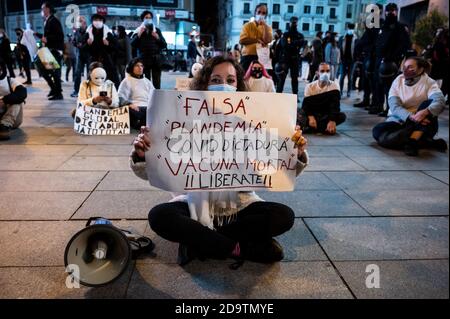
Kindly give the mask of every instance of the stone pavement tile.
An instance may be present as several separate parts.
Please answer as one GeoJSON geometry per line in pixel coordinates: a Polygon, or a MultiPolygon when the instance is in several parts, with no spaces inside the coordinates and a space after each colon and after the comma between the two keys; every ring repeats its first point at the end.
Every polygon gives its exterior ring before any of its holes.
{"type": "MultiPolygon", "coordinates": [[[[85,227],[86,221],[24,221],[18,222],[2,221],[0,224],[0,242],[2,246],[2,253],[0,259],[0,267],[21,267],[30,266],[34,267],[49,266],[63,266],[65,248],[72,236],[85,227]]],[[[115,226],[124,228],[130,226],[140,233],[144,233],[147,222],[141,221],[119,220],[121,221],[112,221],[115,226]]]]}
{"type": "Polygon", "coordinates": [[[66,161],[69,159],[70,155],[61,154],[61,156],[38,156],[28,155],[24,156],[16,155],[6,155],[2,156],[2,164],[0,170],[5,171],[18,171],[25,170],[29,171],[36,170],[55,170],[59,167],[66,161]]]}
{"type": "Polygon", "coordinates": [[[47,127],[43,128],[39,127],[19,127],[18,129],[13,131],[12,136],[18,136],[22,135],[27,136],[62,136],[70,134],[73,134],[73,128],[55,128],[47,127]]]}
{"type": "Polygon", "coordinates": [[[352,138],[373,138],[372,132],[372,128],[363,130],[359,124],[356,126],[358,129],[359,130],[355,130],[355,126],[353,124],[353,130],[347,130],[343,132],[343,135],[352,138]]]}
{"type": "Polygon", "coordinates": [[[0,189],[3,191],[74,191],[92,191],[103,177],[106,175],[106,172],[38,172],[37,171],[27,172],[13,171],[15,172],[0,171],[0,189]]]}
{"type": "Polygon", "coordinates": [[[321,146],[312,146],[308,145],[307,151],[310,158],[321,157],[343,157],[343,154],[339,151],[339,147],[321,146]]]}
{"type": "Polygon", "coordinates": [[[341,216],[370,216],[361,207],[342,191],[296,191],[292,192],[286,193],[267,192],[258,194],[265,200],[277,202],[285,204],[291,207],[294,211],[297,217],[341,216]]]}
{"type": "Polygon", "coordinates": [[[380,171],[382,172],[325,172],[324,174],[328,177],[340,187],[345,190],[357,191],[388,190],[410,190],[417,189],[415,190],[448,189],[448,186],[421,172],[413,171],[402,171],[386,172],[380,171]]]}
{"type": "MultiPolygon", "coordinates": [[[[296,218],[293,228],[284,234],[276,238],[283,247],[285,255],[284,261],[326,261],[327,259],[323,252],[301,219],[296,218]]],[[[152,239],[155,244],[154,256],[153,254],[144,255],[139,260],[140,263],[177,263],[178,244],[164,239],[159,236],[150,229],[150,227],[147,227],[144,235],[152,239]]],[[[213,261],[211,258],[207,261],[213,261]]]]}
{"type": "Polygon", "coordinates": [[[0,192],[0,201],[1,205],[0,216],[0,220],[56,220],[69,219],[72,215],[89,195],[89,192],[22,192],[0,192]]]}
{"type": "Polygon", "coordinates": [[[119,170],[125,170],[129,169],[129,160],[128,156],[119,157],[115,156],[88,156],[74,156],[68,160],[62,165],[57,169],[60,171],[96,171],[119,170]]]}
{"type": "Polygon", "coordinates": [[[21,127],[46,127],[57,121],[57,118],[51,117],[35,117],[31,118],[27,117],[24,117],[21,127]]]}
{"type": "Polygon", "coordinates": [[[449,299],[449,260],[405,260],[402,261],[342,262],[335,262],[335,265],[357,298],[362,299],[376,298],[389,299],[449,299]],[[367,289],[366,285],[366,279],[373,270],[366,272],[366,267],[370,264],[374,264],[378,266],[380,271],[380,288],[367,289]]]}
{"type": "Polygon", "coordinates": [[[142,190],[151,190],[156,191],[160,190],[154,187],[150,186],[149,182],[141,179],[136,176],[131,170],[126,171],[110,171],[107,175],[102,181],[96,189],[104,191],[109,190],[114,190],[118,191],[123,190],[123,191],[142,190]]]}
{"type": "Polygon", "coordinates": [[[52,142],[51,144],[70,144],[93,145],[130,145],[130,149],[134,136],[132,135],[110,136],[87,136],[75,135],[75,132],[74,135],[61,137],[52,142]]]}
{"type": "Polygon", "coordinates": [[[330,179],[322,172],[310,172],[304,171],[296,180],[295,189],[298,190],[339,190],[340,188],[330,179]]]}
{"type": "Polygon", "coordinates": [[[342,154],[351,158],[358,157],[383,157],[390,156],[388,157],[397,156],[404,156],[404,153],[398,151],[380,148],[378,145],[365,145],[363,146],[350,146],[340,147],[339,150],[342,154]]]}
{"type": "Polygon", "coordinates": [[[360,260],[383,260],[448,258],[449,251],[448,240],[448,217],[369,217],[367,218],[306,218],[305,221],[330,258],[337,261],[360,260]]]}
{"type": "Polygon", "coordinates": [[[424,173],[445,183],[448,185],[449,183],[449,172],[448,170],[446,171],[425,171],[424,173]]]}
{"type": "Polygon", "coordinates": [[[311,158],[309,164],[306,169],[306,171],[365,171],[365,168],[354,161],[348,158],[342,157],[319,157],[315,158],[311,158]]]}
{"type": "Polygon", "coordinates": [[[0,268],[0,299],[81,299],[120,298],[124,298],[132,272],[134,269],[134,262],[132,262],[124,274],[114,282],[104,287],[91,288],[80,285],[80,288],[69,289],[66,285],[67,274],[63,266],[53,267],[16,267],[0,268]]]}
{"type": "Polygon", "coordinates": [[[127,156],[131,153],[132,147],[131,145],[88,145],[83,148],[80,152],[78,152],[77,156],[127,156]]]}
{"type": "Polygon", "coordinates": [[[305,136],[308,140],[309,144],[312,146],[331,146],[335,147],[344,146],[349,146],[360,145],[362,144],[354,139],[347,136],[338,134],[334,136],[322,135],[310,134],[306,134],[305,136]]]}
{"type": "Polygon", "coordinates": [[[87,218],[91,216],[101,216],[109,218],[147,219],[151,208],[158,204],[164,203],[171,199],[170,194],[166,192],[146,191],[95,191],[88,199],[73,217],[74,219],[87,218]]]}
{"type": "Polygon", "coordinates": [[[424,187],[425,190],[396,190],[392,189],[383,191],[379,190],[367,192],[353,191],[347,191],[349,196],[367,210],[371,215],[375,216],[379,215],[383,216],[388,215],[397,216],[406,215],[404,216],[423,215],[449,215],[449,189],[432,190],[428,190],[424,187]]]}
{"type": "Polygon", "coordinates": [[[378,171],[401,170],[441,170],[444,168],[448,168],[449,164],[448,157],[442,156],[436,155],[437,156],[427,158],[421,157],[417,157],[413,158],[409,157],[377,158],[375,161],[373,157],[359,157],[352,159],[356,162],[363,167],[369,170],[378,171]]]}
{"type": "Polygon", "coordinates": [[[21,156],[62,156],[60,155],[68,156],[72,156],[81,150],[84,146],[62,145],[4,145],[0,145],[0,156],[8,155],[21,156]]]}
{"type": "Polygon", "coordinates": [[[55,110],[41,109],[43,108],[37,109],[28,109],[27,107],[26,113],[26,117],[34,118],[37,117],[58,118],[62,118],[70,116],[68,112],[65,109],[55,110]]]}
{"type": "Polygon", "coordinates": [[[14,136],[14,130],[11,135],[11,139],[7,141],[4,141],[0,142],[0,145],[44,145],[50,143],[52,143],[58,139],[58,136],[50,135],[22,135],[14,136]]]}
{"type": "Polygon", "coordinates": [[[232,259],[224,262],[207,262],[193,261],[183,268],[175,264],[142,264],[138,262],[132,277],[127,294],[127,298],[145,298],[160,299],[183,298],[189,299],[218,298],[242,299],[249,298],[261,299],[274,298],[352,298],[351,294],[342,282],[332,266],[326,262],[282,262],[271,265],[258,264],[247,262],[237,271],[229,269],[232,259]]]}

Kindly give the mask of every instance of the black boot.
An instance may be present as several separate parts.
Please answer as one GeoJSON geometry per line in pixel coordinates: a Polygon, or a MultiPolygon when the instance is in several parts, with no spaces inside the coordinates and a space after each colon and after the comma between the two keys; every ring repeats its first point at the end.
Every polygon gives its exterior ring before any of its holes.
{"type": "Polygon", "coordinates": [[[411,156],[418,156],[419,147],[418,142],[417,140],[413,139],[410,138],[406,144],[404,148],[404,151],[406,155],[411,156]]]}
{"type": "Polygon", "coordinates": [[[271,263],[275,262],[280,261],[284,258],[284,254],[283,249],[279,243],[274,239],[272,238],[268,240],[262,240],[255,242],[247,242],[243,247],[242,255],[245,260],[262,263],[271,263]]]}
{"type": "Polygon", "coordinates": [[[0,124],[0,141],[5,141],[10,139],[10,134],[11,128],[2,124],[0,124]]]}
{"type": "Polygon", "coordinates": [[[429,145],[431,148],[436,150],[440,152],[446,152],[448,148],[448,146],[445,140],[441,138],[437,139],[433,139],[429,141],[429,145]]]}

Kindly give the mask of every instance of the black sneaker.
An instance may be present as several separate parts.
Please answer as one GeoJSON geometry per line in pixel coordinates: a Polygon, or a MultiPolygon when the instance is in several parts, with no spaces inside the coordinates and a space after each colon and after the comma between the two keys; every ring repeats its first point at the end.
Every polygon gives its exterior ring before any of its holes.
{"type": "Polygon", "coordinates": [[[2,124],[0,124],[0,141],[5,141],[10,139],[10,134],[11,128],[2,124]]]}
{"type": "Polygon", "coordinates": [[[388,111],[383,111],[377,114],[379,115],[377,116],[382,117],[387,117],[388,115],[388,111]]]}
{"type": "Polygon", "coordinates": [[[445,140],[441,138],[437,139],[434,139],[430,141],[430,144],[432,148],[440,152],[446,152],[448,148],[448,146],[445,140]]]}
{"type": "Polygon", "coordinates": [[[409,139],[405,146],[404,147],[404,153],[409,156],[418,156],[419,151],[418,142],[417,140],[413,139],[409,139]]]}
{"type": "Polygon", "coordinates": [[[62,94],[57,94],[59,95],[55,95],[48,98],[48,100],[52,100],[50,101],[57,100],[63,100],[64,98],[62,94]]]}
{"type": "Polygon", "coordinates": [[[71,93],[70,97],[75,98],[79,97],[78,96],[78,93],[74,91],[74,92],[71,93]]]}
{"type": "Polygon", "coordinates": [[[363,101],[355,104],[353,104],[353,107],[360,108],[366,107],[367,105],[368,104],[363,101]]]}
{"type": "Polygon", "coordinates": [[[180,266],[184,266],[196,258],[202,261],[206,260],[206,257],[201,254],[198,253],[191,248],[184,244],[179,244],[177,262],[180,266]]]}
{"type": "Polygon", "coordinates": [[[279,243],[273,238],[265,241],[249,242],[243,247],[242,256],[245,260],[262,263],[272,263],[280,261],[284,258],[284,254],[283,249],[279,243]]]}

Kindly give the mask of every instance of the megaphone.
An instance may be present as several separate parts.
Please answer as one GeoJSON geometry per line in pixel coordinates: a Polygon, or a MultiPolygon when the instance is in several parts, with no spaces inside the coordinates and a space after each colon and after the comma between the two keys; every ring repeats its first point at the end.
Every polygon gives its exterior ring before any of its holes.
{"type": "Polygon", "coordinates": [[[97,287],[106,285],[118,279],[125,271],[133,256],[133,250],[136,252],[143,249],[150,251],[155,247],[150,239],[142,236],[138,238],[134,237],[132,233],[115,227],[109,220],[97,217],[93,217],[88,220],[85,228],[74,235],[66,246],[64,257],[65,267],[71,266],[71,270],[76,267],[77,271],[75,271],[71,274],[76,281],[84,285],[91,287],[97,287]],[[133,248],[137,245],[137,249],[133,248]]]}

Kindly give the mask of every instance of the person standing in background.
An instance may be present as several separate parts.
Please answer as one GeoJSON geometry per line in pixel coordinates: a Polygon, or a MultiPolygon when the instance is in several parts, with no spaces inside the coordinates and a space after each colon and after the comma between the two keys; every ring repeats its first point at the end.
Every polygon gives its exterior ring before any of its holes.
{"type": "Polygon", "coordinates": [[[5,30],[0,28],[0,56],[6,64],[9,74],[11,78],[15,78],[15,76],[13,66],[13,61],[9,37],[7,35],[5,31],[5,30]]]}

